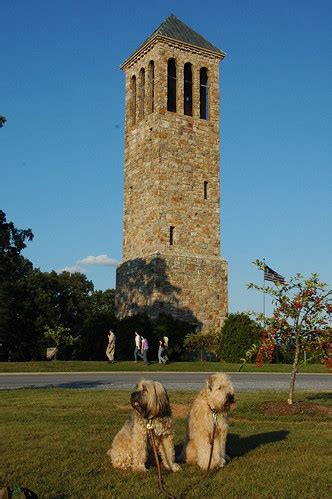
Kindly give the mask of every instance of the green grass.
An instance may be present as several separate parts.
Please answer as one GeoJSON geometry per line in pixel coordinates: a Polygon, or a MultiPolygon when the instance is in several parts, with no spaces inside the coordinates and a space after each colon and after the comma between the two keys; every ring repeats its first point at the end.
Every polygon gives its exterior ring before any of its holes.
{"type": "MultiPolygon", "coordinates": [[[[159,498],[155,467],[151,467],[147,473],[142,474],[113,470],[106,452],[113,438],[127,418],[129,391],[98,391],[62,389],[27,389],[0,392],[0,463],[0,487],[6,485],[23,485],[32,489],[42,498],[159,498]]],[[[286,401],[286,392],[237,393],[238,406],[231,416],[228,443],[228,453],[233,460],[222,470],[207,475],[195,466],[183,465],[180,473],[164,473],[166,489],[177,497],[181,497],[270,498],[295,498],[330,497],[332,492],[328,488],[329,465],[328,456],[331,451],[328,436],[332,434],[328,413],[313,413],[308,410],[303,413],[290,416],[265,416],[261,410],[261,405],[268,401],[286,401]]],[[[303,401],[332,407],[331,394],[302,392],[296,396],[303,401]]],[[[172,404],[190,404],[195,396],[193,392],[169,391],[172,404]]],[[[185,428],[185,419],[175,419],[176,446],[184,442],[185,428]]]]}
{"type": "MultiPolygon", "coordinates": [[[[29,372],[75,372],[128,371],[143,371],[190,372],[214,372],[218,371],[225,372],[234,372],[238,371],[240,364],[220,362],[172,362],[164,366],[153,361],[149,366],[145,366],[143,362],[134,363],[133,361],[116,361],[113,365],[104,361],[42,361],[40,362],[0,362],[0,373],[29,372]]],[[[289,364],[266,364],[262,368],[258,368],[253,364],[246,364],[241,372],[281,372],[290,373],[292,366],[289,364]]],[[[307,365],[301,365],[299,371],[305,373],[327,373],[326,368],[321,364],[309,364],[307,365]]]]}

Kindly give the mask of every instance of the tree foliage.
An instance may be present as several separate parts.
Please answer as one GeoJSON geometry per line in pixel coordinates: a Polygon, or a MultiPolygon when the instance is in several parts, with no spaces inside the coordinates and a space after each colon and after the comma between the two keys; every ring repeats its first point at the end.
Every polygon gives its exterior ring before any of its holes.
{"type": "MultiPolygon", "coordinates": [[[[275,307],[271,317],[266,317],[261,314],[256,314],[258,322],[264,325],[263,333],[257,356],[256,362],[259,367],[265,360],[271,362],[276,346],[282,346],[292,350],[293,354],[293,363],[288,401],[289,405],[293,403],[293,398],[296,375],[299,366],[300,354],[304,352],[311,352],[320,357],[327,367],[331,367],[332,340],[331,333],[332,309],[332,291],[328,289],[326,283],[320,281],[318,274],[313,274],[307,279],[299,273],[283,284],[276,282],[274,287],[270,286],[265,287],[250,283],[247,287],[264,292],[272,296],[275,307]]],[[[262,270],[264,270],[264,263],[258,260],[254,263],[262,270]]]]}
{"type": "Polygon", "coordinates": [[[188,351],[193,353],[199,357],[201,361],[205,360],[206,358],[214,360],[220,358],[220,346],[221,330],[211,329],[210,331],[206,332],[191,333],[186,335],[184,342],[184,348],[188,351]]]}
{"type": "Polygon", "coordinates": [[[44,338],[49,348],[50,347],[56,347],[58,350],[58,357],[61,359],[66,359],[68,356],[68,350],[71,350],[77,341],[78,338],[74,338],[71,333],[69,328],[64,327],[62,324],[53,328],[46,326],[44,333],[44,338]]]}
{"type": "Polygon", "coordinates": [[[221,331],[220,354],[223,361],[230,362],[240,362],[254,342],[258,342],[261,336],[261,327],[254,320],[250,318],[248,314],[241,312],[243,313],[233,313],[229,315],[224,324],[221,331]]]}
{"type": "Polygon", "coordinates": [[[27,339],[24,333],[26,310],[26,278],[32,268],[32,263],[21,255],[22,250],[26,247],[26,242],[33,240],[33,235],[31,229],[17,229],[12,222],[7,222],[5,213],[0,209],[0,339],[1,345],[5,345],[5,349],[10,353],[16,345],[15,335],[16,331],[22,331],[22,335],[21,350],[27,347],[27,339]]]}

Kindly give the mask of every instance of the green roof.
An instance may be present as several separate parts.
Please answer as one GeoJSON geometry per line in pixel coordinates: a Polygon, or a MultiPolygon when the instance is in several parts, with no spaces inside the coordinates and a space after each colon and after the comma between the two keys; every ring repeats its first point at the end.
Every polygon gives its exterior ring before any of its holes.
{"type": "Polygon", "coordinates": [[[164,20],[160,25],[145,41],[135,52],[135,53],[142,47],[155,37],[158,35],[175,40],[181,41],[194,46],[205,49],[215,52],[221,55],[225,55],[222,51],[207,40],[175,16],[172,14],[164,20]]]}

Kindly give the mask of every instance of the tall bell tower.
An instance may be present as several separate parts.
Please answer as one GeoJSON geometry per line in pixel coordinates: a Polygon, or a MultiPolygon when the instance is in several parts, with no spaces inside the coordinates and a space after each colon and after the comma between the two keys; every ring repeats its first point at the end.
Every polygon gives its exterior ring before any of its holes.
{"type": "Polygon", "coordinates": [[[172,14],[151,35],[121,66],[126,76],[124,203],[123,260],[117,269],[116,288],[116,311],[119,318],[144,312],[154,319],[162,312],[190,322],[197,329],[219,328],[227,314],[227,263],[220,255],[220,191],[219,136],[219,64],[225,54],[172,14]]]}

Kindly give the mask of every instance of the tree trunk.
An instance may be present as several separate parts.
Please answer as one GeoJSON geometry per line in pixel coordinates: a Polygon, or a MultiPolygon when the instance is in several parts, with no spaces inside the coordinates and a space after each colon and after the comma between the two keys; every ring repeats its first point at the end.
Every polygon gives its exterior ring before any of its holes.
{"type": "Polygon", "coordinates": [[[294,360],[292,368],[291,378],[289,391],[288,400],[287,399],[288,404],[292,405],[293,403],[293,399],[294,391],[296,376],[298,368],[300,349],[299,334],[297,331],[296,335],[295,352],[294,360]]]}

